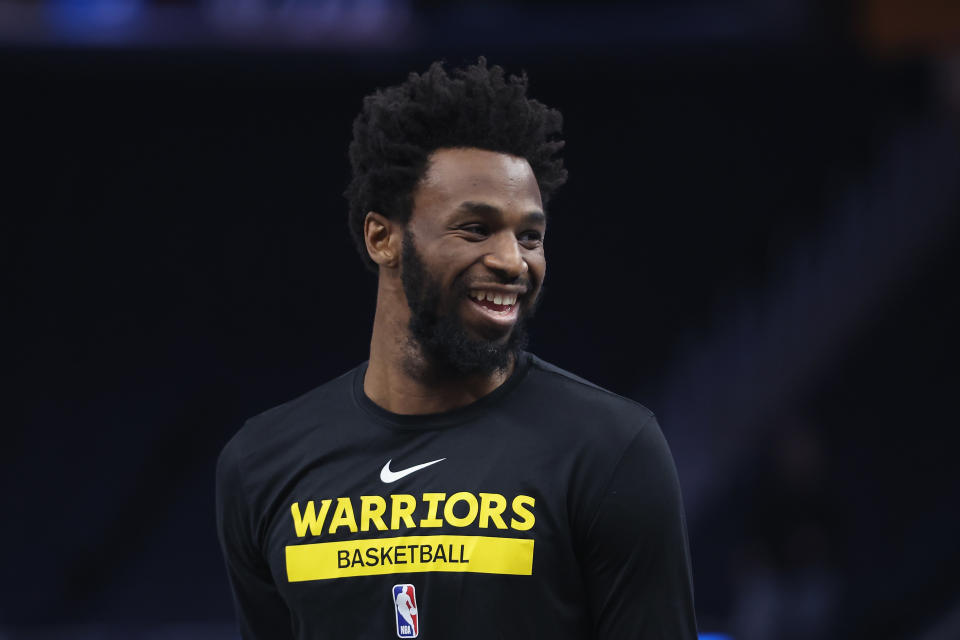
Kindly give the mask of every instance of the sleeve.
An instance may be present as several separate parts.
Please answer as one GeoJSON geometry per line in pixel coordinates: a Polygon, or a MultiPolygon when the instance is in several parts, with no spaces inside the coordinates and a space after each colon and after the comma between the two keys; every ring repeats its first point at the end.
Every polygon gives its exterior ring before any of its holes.
{"type": "Polygon", "coordinates": [[[697,636],[693,599],[692,578],[685,522],[678,479],[671,454],[655,418],[651,417],[624,451],[614,470],[597,512],[585,535],[582,552],[585,589],[593,623],[593,637],[598,639],[651,640],[696,640],[697,636]]]}
{"type": "Polygon", "coordinates": [[[276,588],[267,563],[260,553],[252,535],[253,521],[243,496],[241,476],[238,464],[232,453],[232,442],[223,451],[218,459],[216,477],[216,521],[218,536],[230,583],[241,637],[246,640],[294,638],[289,609],[276,588]]]}

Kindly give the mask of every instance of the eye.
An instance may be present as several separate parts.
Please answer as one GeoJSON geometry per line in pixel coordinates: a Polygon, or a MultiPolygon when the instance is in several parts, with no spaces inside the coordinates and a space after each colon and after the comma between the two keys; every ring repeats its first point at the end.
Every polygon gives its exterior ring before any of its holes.
{"type": "Polygon", "coordinates": [[[526,246],[533,247],[539,246],[543,240],[543,234],[539,231],[533,230],[529,230],[521,233],[518,237],[519,241],[526,246]]]}
{"type": "Polygon", "coordinates": [[[479,238],[485,237],[489,234],[487,228],[481,224],[474,223],[461,226],[460,229],[465,232],[470,236],[473,236],[479,238]]]}

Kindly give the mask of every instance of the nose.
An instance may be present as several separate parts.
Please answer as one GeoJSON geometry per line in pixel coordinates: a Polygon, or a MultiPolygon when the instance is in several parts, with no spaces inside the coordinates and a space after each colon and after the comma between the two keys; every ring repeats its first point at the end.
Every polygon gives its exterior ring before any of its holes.
{"type": "Polygon", "coordinates": [[[513,280],[524,274],[529,270],[529,266],[523,257],[516,237],[511,233],[505,232],[497,235],[493,240],[490,252],[483,256],[483,264],[490,269],[501,273],[506,279],[513,280]]]}

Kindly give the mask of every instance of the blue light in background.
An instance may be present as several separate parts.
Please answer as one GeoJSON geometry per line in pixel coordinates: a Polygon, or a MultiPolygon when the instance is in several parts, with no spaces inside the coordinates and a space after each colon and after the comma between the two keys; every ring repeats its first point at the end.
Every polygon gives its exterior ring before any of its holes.
{"type": "Polygon", "coordinates": [[[57,32],[65,36],[72,36],[91,41],[109,41],[124,37],[136,29],[138,19],[142,16],[145,6],[144,0],[53,0],[45,4],[49,23],[57,32]]]}
{"type": "Polygon", "coordinates": [[[733,640],[733,637],[729,635],[720,633],[703,633],[699,634],[699,640],[733,640]]]}

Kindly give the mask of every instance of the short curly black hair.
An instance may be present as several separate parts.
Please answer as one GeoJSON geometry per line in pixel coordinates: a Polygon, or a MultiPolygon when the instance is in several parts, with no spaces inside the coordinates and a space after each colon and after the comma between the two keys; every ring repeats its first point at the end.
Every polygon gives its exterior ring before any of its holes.
{"type": "Polygon", "coordinates": [[[375,272],[379,269],[367,253],[364,238],[364,220],[368,211],[376,211],[390,219],[406,223],[412,213],[413,191],[427,169],[429,155],[437,149],[473,147],[523,157],[528,161],[537,180],[544,203],[566,181],[567,173],[557,153],[565,144],[559,137],[563,125],[560,112],[526,96],[527,75],[505,77],[502,66],[489,67],[482,56],[476,64],[447,73],[441,62],[434,62],[424,74],[411,73],[406,82],[374,93],[364,98],[362,110],[353,122],[353,139],[348,150],[353,177],[344,195],[349,200],[349,227],[357,248],[368,267],[375,272]]]}

